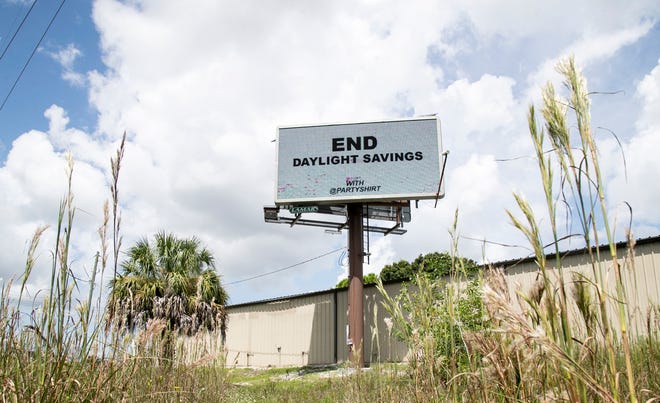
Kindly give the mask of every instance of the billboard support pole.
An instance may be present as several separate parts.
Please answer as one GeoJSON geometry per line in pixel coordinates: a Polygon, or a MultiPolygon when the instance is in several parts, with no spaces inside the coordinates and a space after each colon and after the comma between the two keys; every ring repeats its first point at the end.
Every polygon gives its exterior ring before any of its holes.
{"type": "Polygon", "coordinates": [[[348,215],[349,277],[349,334],[350,346],[349,357],[354,364],[359,368],[364,367],[364,327],[363,304],[363,259],[364,255],[363,234],[363,203],[352,203],[347,205],[348,215]]]}

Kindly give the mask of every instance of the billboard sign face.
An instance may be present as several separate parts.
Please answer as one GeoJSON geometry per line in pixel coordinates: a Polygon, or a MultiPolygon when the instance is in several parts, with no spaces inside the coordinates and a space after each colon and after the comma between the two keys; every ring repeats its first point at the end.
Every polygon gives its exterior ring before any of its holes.
{"type": "Polygon", "coordinates": [[[440,123],[437,117],[429,117],[398,120],[355,123],[279,127],[278,132],[277,180],[275,200],[276,205],[363,202],[376,201],[434,199],[445,195],[440,186],[441,168],[441,144],[440,123]]]}

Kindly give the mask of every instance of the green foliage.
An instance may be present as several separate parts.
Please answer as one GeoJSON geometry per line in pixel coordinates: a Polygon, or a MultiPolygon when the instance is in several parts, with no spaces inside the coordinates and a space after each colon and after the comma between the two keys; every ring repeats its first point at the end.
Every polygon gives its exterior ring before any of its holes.
{"type": "Polygon", "coordinates": [[[152,245],[148,239],[139,240],[128,252],[128,259],[121,264],[122,272],[111,282],[111,291],[108,309],[109,319],[113,321],[121,328],[132,330],[136,327],[145,328],[150,320],[165,320],[170,330],[175,330],[189,334],[193,334],[202,329],[213,330],[219,326],[224,329],[225,315],[224,306],[227,300],[227,295],[215,270],[213,255],[203,247],[197,238],[181,239],[171,234],[161,232],[155,235],[155,241],[152,245]]]}
{"type": "Polygon", "coordinates": [[[454,281],[448,284],[440,280],[434,279],[419,272],[412,283],[405,286],[395,298],[388,296],[381,283],[379,290],[384,297],[384,307],[393,319],[393,334],[405,343],[410,350],[410,363],[414,370],[429,374],[435,379],[445,382],[449,380],[459,366],[464,366],[469,359],[464,335],[482,330],[488,327],[489,323],[486,319],[486,312],[481,299],[481,281],[478,277],[464,282],[454,281]]]}
{"type": "Polygon", "coordinates": [[[479,267],[474,260],[467,258],[453,258],[449,253],[445,252],[441,253],[437,252],[432,252],[425,255],[420,255],[411,263],[404,260],[388,265],[384,266],[380,273],[380,279],[384,282],[399,280],[400,281],[408,281],[415,278],[417,273],[422,273],[431,278],[435,279],[454,274],[451,269],[466,274],[473,274],[478,272],[479,267]]]}
{"type": "MultiPolygon", "coordinates": [[[[373,273],[369,273],[363,277],[363,284],[376,284],[378,280],[377,274],[373,273]]],[[[339,281],[335,287],[336,288],[347,288],[349,285],[349,278],[345,278],[340,281],[339,281]]]]}
{"type": "Polygon", "coordinates": [[[383,267],[380,273],[380,279],[384,282],[400,280],[408,280],[412,277],[413,269],[409,261],[401,260],[397,262],[383,267]]]}
{"type": "MultiPolygon", "coordinates": [[[[417,399],[435,401],[446,400],[448,396],[437,387],[449,382],[456,374],[470,370],[475,357],[467,348],[466,336],[487,329],[489,324],[481,297],[481,278],[473,276],[480,269],[472,259],[456,258],[448,253],[435,252],[420,256],[411,263],[403,261],[384,267],[381,273],[381,281],[396,280],[413,280],[405,286],[395,298],[388,296],[380,281],[378,287],[384,298],[383,304],[392,321],[392,334],[408,345],[409,353],[410,372],[415,384],[414,392],[417,399]]],[[[459,396],[454,390],[452,397],[459,396]]]]}
{"type": "Polygon", "coordinates": [[[370,273],[363,277],[363,283],[366,284],[376,284],[378,280],[378,278],[376,274],[374,273],[370,273]]]}

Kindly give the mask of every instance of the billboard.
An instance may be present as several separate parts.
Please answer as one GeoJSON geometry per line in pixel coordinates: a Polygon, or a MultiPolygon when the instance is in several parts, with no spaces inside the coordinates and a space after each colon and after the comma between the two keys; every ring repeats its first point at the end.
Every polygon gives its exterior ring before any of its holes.
{"type": "Polygon", "coordinates": [[[318,204],[400,200],[434,199],[445,195],[440,185],[441,171],[441,142],[440,121],[436,116],[411,119],[303,126],[278,127],[277,181],[275,199],[275,205],[306,204],[318,204]]]}

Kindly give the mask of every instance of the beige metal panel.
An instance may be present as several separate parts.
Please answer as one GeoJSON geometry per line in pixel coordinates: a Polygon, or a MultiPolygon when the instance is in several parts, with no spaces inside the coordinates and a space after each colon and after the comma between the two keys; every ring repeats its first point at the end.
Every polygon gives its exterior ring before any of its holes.
{"type": "MultiPolygon", "coordinates": [[[[660,242],[638,245],[634,250],[634,256],[632,260],[627,254],[627,248],[617,248],[617,259],[620,265],[625,292],[627,296],[627,302],[624,307],[629,333],[633,336],[646,334],[645,321],[651,304],[658,304],[658,292],[660,288],[659,275],[657,270],[660,242]]],[[[606,285],[606,292],[609,297],[607,305],[607,314],[614,331],[621,331],[619,316],[619,306],[616,302],[616,274],[609,250],[602,250],[600,264],[593,269],[587,252],[565,256],[561,259],[569,306],[569,315],[575,326],[576,335],[585,336],[585,329],[573,295],[574,285],[576,281],[596,282],[594,272],[600,276],[602,272],[603,280],[606,285]],[[575,278],[576,273],[581,276],[575,278]]],[[[515,292],[521,292],[527,295],[533,287],[539,276],[536,262],[525,262],[518,265],[506,268],[507,280],[511,294],[515,298],[515,292]]],[[[548,258],[549,273],[555,287],[553,291],[556,292],[560,272],[554,268],[554,259],[548,258]]],[[[594,286],[590,287],[592,294],[596,291],[594,286]]],[[[519,309],[523,309],[521,305],[517,305],[519,309]]]]}
{"type": "MultiPolygon", "coordinates": [[[[388,326],[385,320],[388,316],[382,305],[383,298],[379,293],[376,287],[368,284],[364,289],[364,300],[363,304],[364,310],[364,355],[366,363],[392,361],[400,361],[404,359],[407,353],[407,347],[400,341],[391,336],[388,330],[388,326]],[[378,331],[377,336],[372,332],[378,331]],[[373,320],[376,315],[376,321],[373,320]]],[[[349,349],[347,345],[348,303],[348,290],[337,290],[338,300],[337,309],[338,313],[337,322],[337,362],[346,362],[349,358],[349,349]]],[[[394,296],[401,290],[401,284],[389,284],[384,286],[389,295],[394,296]]]]}
{"type": "Polygon", "coordinates": [[[259,317],[254,318],[255,324],[252,335],[253,342],[251,353],[255,356],[252,365],[258,366],[297,365],[307,365],[308,351],[311,338],[311,330],[316,306],[315,301],[305,298],[287,301],[267,304],[264,310],[258,313],[259,317]]]}
{"type": "Polygon", "coordinates": [[[251,317],[250,312],[246,309],[239,308],[234,310],[230,310],[228,316],[228,327],[227,336],[225,344],[225,348],[227,356],[227,365],[234,366],[248,366],[248,359],[247,354],[251,349],[250,344],[251,340],[250,335],[251,317]]]}
{"type": "Polygon", "coordinates": [[[348,330],[347,332],[348,320],[348,289],[337,290],[337,328],[335,333],[337,349],[337,362],[346,362],[349,358],[349,349],[347,343],[347,338],[348,330]]]}
{"type": "Polygon", "coordinates": [[[364,287],[363,292],[364,334],[364,359],[365,363],[375,362],[378,361],[379,351],[378,344],[376,340],[381,338],[375,336],[376,334],[378,323],[377,318],[374,318],[374,313],[378,313],[379,309],[378,299],[374,295],[379,293],[375,287],[364,287]]]}
{"type": "MultiPolygon", "coordinates": [[[[365,312],[365,361],[370,363],[383,362],[400,362],[405,360],[408,350],[406,345],[402,342],[394,337],[391,332],[391,325],[388,325],[389,315],[383,305],[384,298],[374,286],[365,287],[365,300],[364,304],[365,312]]],[[[393,298],[400,292],[402,285],[398,283],[396,284],[388,284],[384,286],[386,292],[393,298]]]]}
{"type": "Polygon", "coordinates": [[[334,342],[331,337],[334,318],[334,298],[332,293],[328,293],[257,304],[229,310],[229,328],[226,345],[230,365],[265,367],[270,366],[299,366],[313,364],[322,364],[334,362],[334,342]]]}
{"type": "Polygon", "coordinates": [[[646,300],[656,304],[660,304],[660,242],[657,243],[640,245],[635,248],[636,253],[635,268],[637,284],[638,288],[643,291],[646,300]]]}
{"type": "Polygon", "coordinates": [[[334,293],[327,293],[320,295],[316,295],[313,302],[315,310],[308,345],[308,356],[307,365],[313,365],[326,364],[334,362],[334,352],[335,347],[333,334],[334,328],[334,316],[335,314],[334,293]]]}
{"type": "Polygon", "coordinates": [[[651,329],[647,329],[647,316],[653,305],[658,306],[660,303],[660,275],[658,272],[660,265],[659,255],[660,245],[656,243],[654,244],[643,244],[635,247],[635,257],[632,265],[627,265],[624,277],[626,280],[626,291],[630,297],[630,305],[627,310],[630,315],[630,332],[631,336],[648,334],[651,329]]]}

